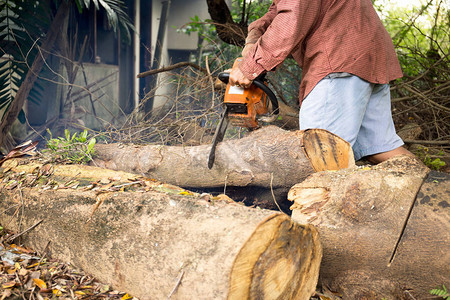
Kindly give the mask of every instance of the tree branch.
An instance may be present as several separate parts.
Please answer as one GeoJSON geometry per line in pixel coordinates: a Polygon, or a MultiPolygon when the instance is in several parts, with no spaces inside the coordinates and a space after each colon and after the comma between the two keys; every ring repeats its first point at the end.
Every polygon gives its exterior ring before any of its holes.
{"type": "Polygon", "coordinates": [[[178,68],[183,67],[189,66],[194,68],[208,75],[208,73],[206,69],[196,64],[189,62],[181,62],[169,66],[151,70],[140,73],[137,76],[137,78],[141,78],[159,73],[164,72],[170,71],[178,68]]]}
{"type": "Polygon", "coordinates": [[[13,123],[17,118],[44,64],[44,63],[60,34],[63,22],[68,15],[71,2],[61,1],[61,3],[50,27],[45,39],[40,48],[40,52],[35,58],[31,67],[26,76],[9,108],[4,115],[0,125],[0,145],[4,144],[8,132],[13,123]]]}
{"type": "Polygon", "coordinates": [[[411,144],[420,144],[437,145],[450,145],[450,140],[443,141],[421,140],[414,140],[406,139],[405,138],[404,143],[411,144]]]}
{"type": "Polygon", "coordinates": [[[216,26],[216,31],[220,39],[225,42],[231,44],[238,46],[244,46],[247,33],[247,25],[234,22],[230,11],[227,5],[224,0],[206,0],[208,7],[208,11],[212,19],[216,26]]]}

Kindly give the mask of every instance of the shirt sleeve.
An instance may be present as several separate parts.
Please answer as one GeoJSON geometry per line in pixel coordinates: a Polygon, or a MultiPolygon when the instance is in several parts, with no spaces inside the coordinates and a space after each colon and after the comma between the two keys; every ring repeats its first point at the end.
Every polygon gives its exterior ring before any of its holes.
{"type": "MultiPolygon", "coordinates": [[[[241,70],[246,77],[251,80],[255,79],[261,73],[271,70],[284,61],[294,48],[299,46],[314,26],[319,17],[321,1],[315,0],[279,0],[276,4],[272,4],[269,10],[267,19],[265,15],[259,26],[255,25],[260,31],[265,30],[246,56],[240,66],[241,70]]],[[[254,21],[251,25],[250,32],[253,31],[254,21]]]]}
{"type": "Polygon", "coordinates": [[[269,8],[268,12],[262,17],[255,21],[250,24],[248,28],[248,32],[246,40],[246,44],[252,43],[250,44],[252,44],[256,43],[259,38],[263,35],[267,28],[269,26],[276,14],[276,7],[275,2],[272,2],[271,6],[269,8]]]}

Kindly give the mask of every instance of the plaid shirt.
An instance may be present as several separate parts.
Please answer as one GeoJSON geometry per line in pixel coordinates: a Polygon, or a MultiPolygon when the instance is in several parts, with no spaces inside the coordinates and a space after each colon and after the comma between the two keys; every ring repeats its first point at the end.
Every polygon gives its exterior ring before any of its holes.
{"type": "Polygon", "coordinates": [[[338,72],[348,72],[372,83],[388,83],[392,80],[402,77],[402,72],[390,36],[383,26],[370,0],[274,0],[267,13],[261,18],[250,24],[246,43],[255,43],[244,59],[240,68],[244,75],[251,80],[263,72],[271,70],[283,62],[290,53],[303,70],[303,77],[301,82],[299,96],[301,101],[322,78],[331,73],[338,72]]]}

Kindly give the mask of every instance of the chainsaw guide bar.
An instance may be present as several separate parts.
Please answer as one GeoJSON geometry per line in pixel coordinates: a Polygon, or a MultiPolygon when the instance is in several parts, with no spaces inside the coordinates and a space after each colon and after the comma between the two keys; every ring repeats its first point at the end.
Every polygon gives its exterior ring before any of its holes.
{"type": "MultiPolygon", "coordinates": [[[[275,121],[278,117],[279,110],[278,101],[275,95],[265,83],[263,77],[259,77],[254,80],[249,88],[245,88],[229,85],[229,73],[223,72],[217,76],[220,80],[227,84],[224,99],[224,111],[213,138],[213,141],[208,161],[208,168],[211,169],[213,167],[215,159],[215,151],[218,143],[222,141],[224,137],[228,123],[237,126],[247,128],[251,131],[261,127],[261,122],[269,123],[275,121]],[[269,99],[273,110],[269,112],[269,99]]],[[[242,59],[238,58],[232,68],[237,67],[242,59]]]]}

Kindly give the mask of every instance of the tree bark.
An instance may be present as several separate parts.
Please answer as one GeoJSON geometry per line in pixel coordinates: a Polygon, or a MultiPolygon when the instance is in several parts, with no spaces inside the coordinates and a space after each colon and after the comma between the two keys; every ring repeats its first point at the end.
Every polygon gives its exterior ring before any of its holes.
{"type": "Polygon", "coordinates": [[[216,163],[210,171],[207,166],[207,162],[211,146],[205,145],[187,147],[177,146],[128,146],[112,144],[102,144],[96,145],[96,156],[94,163],[99,166],[143,175],[183,187],[204,188],[231,186],[247,187],[256,186],[271,188],[290,188],[295,184],[302,181],[313,172],[325,170],[336,170],[354,165],[353,153],[349,144],[337,136],[325,130],[317,129],[302,131],[289,132],[274,126],[268,126],[251,133],[245,138],[234,140],[225,140],[216,147],[216,163]]]}
{"type": "Polygon", "coordinates": [[[45,61],[54,45],[59,35],[64,20],[68,15],[71,1],[62,1],[53,20],[45,39],[40,48],[40,52],[36,57],[32,65],[18,91],[14,99],[3,117],[3,119],[0,124],[0,145],[4,145],[6,137],[13,123],[17,118],[39,74],[45,61]]]}
{"type": "Polygon", "coordinates": [[[289,193],[288,198],[294,201],[292,219],[303,224],[312,224],[318,226],[324,253],[320,274],[320,281],[330,289],[344,295],[344,299],[410,299],[409,294],[418,299],[427,298],[429,290],[443,284],[448,285],[450,278],[447,265],[450,260],[450,215],[448,185],[450,178],[448,174],[434,172],[427,176],[429,169],[416,159],[408,156],[394,158],[374,167],[357,168],[330,172],[316,173],[303,182],[293,187],[289,193]]]}
{"type": "Polygon", "coordinates": [[[216,31],[220,39],[225,42],[231,44],[241,47],[245,45],[245,39],[247,35],[247,24],[239,24],[233,21],[231,13],[225,1],[223,0],[207,0],[208,11],[216,27],[216,31]]]}
{"type": "Polygon", "coordinates": [[[18,165],[16,160],[8,160],[0,173],[0,224],[18,232],[42,220],[39,226],[22,236],[28,246],[41,251],[51,242],[49,250],[54,258],[69,262],[118,290],[123,290],[140,299],[248,299],[308,299],[315,290],[321,257],[321,246],[314,226],[296,224],[286,215],[263,209],[254,209],[230,202],[218,200],[210,201],[197,194],[142,178],[138,180],[135,175],[87,166],[40,165],[35,163],[28,165],[18,165]],[[140,183],[134,187],[135,191],[118,191],[128,179],[140,183]],[[11,180],[19,180],[22,185],[11,189],[11,180]],[[68,180],[76,180],[80,184],[70,187],[66,186],[68,180]],[[99,182],[103,178],[116,184],[99,182]],[[47,177],[49,184],[42,182],[43,176],[47,177]],[[51,183],[52,189],[44,188],[51,183]],[[94,189],[88,187],[95,182],[94,189]]]}

